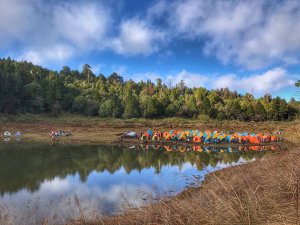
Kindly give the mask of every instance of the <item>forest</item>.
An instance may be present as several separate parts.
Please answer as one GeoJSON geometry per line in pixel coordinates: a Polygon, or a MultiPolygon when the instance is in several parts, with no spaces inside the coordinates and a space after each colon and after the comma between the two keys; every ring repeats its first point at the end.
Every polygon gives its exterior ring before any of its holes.
{"type": "MultiPolygon", "coordinates": [[[[276,121],[291,120],[299,116],[299,102],[293,97],[288,103],[285,99],[267,94],[260,98],[255,98],[250,92],[243,95],[225,88],[213,90],[208,90],[204,87],[192,88],[187,87],[183,81],[173,87],[165,85],[160,78],[154,84],[151,80],[136,82],[131,80],[125,81],[118,73],[113,73],[107,77],[102,74],[94,75],[88,63],[83,66],[82,71],[72,70],[66,65],[59,71],[50,70],[26,61],[15,61],[10,58],[0,59],[0,113],[8,114],[29,113],[46,113],[52,116],[58,116],[64,112],[108,118],[157,118],[170,117],[199,118],[203,116],[218,120],[231,119],[246,121],[259,121],[272,120],[276,121]]],[[[295,85],[300,87],[300,80],[295,85]]]]}

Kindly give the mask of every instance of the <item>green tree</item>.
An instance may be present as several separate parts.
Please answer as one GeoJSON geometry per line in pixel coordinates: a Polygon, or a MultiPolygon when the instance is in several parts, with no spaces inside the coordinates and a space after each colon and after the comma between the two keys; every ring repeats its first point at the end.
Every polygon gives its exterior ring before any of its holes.
{"type": "Polygon", "coordinates": [[[254,120],[255,116],[255,112],[253,107],[252,104],[249,104],[246,106],[245,115],[244,119],[247,120],[254,120]]]}
{"type": "Polygon", "coordinates": [[[187,104],[187,114],[189,117],[193,117],[197,115],[198,115],[198,108],[196,104],[196,98],[192,95],[193,96],[189,97],[187,104]]]}
{"type": "Polygon", "coordinates": [[[261,102],[259,100],[255,105],[254,109],[255,113],[255,120],[258,121],[263,121],[267,119],[267,113],[263,105],[264,104],[259,103],[261,102]]]}
{"type": "Polygon", "coordinates": [[[82,73],[81,73],[83,78],[87,80],[88,83],[92,81],[91,80],[94,76],[95,78],[95,76],[92,71],[91,68],[92,67],[88,64],[84,64],[82,71],[82,73]]]}
{"type": "Polygon", "coordinates": [[[117,95],[111,95],[109,98],[102,103],[100,104],[99,115],[102,117],[109,117],[120,118],[124,112],[122,101],[120,99],[117,95]]]}
{"type": "Polygon", "coordinates": [[[116,73],[112,73],[107,79],[107,83],[110,85],[123,85],[124,83],[123,78],[116,73]]]}
{"type": "Polygon", "coordinates": [[[159,117],[161,114],[161,106],[158,101],[157,98],[148,96],[147,96],[142,100],[141,105],[141,106],[143,113],[143,117],[148,118],[152,118],[159,117]]]}
{"type": "Polygon", "coordinates": [[[237,119],[241,118],[241,114],[242,112],[241,107],[238,101],[237,100],[229,99],[229,100],[226,105],[226,115],[227,119],[237,119]]]}
{"type": "Polygon", "coordinates": [[[270,116],[271,115],[273,120],[281,120],[281,118],[282,118],[280,113],[281,111],[281,99],[278,97],[276,97],[276,98],[272,100],[272,107],[271,112],[270,116]]]}
{"type": "MultiPolygon", "coordinates": [[[[80,72],[76,70],[71,70],[68,66],[64,66],[59,72],[52,70],[24,61],[19,62],[8,58],[0,60],[0,113],[46,113],[56,116],[65,111],[89,116],[114,117],[122,117],[127,118],[140,117],[151,118],[167,116],[188,117],[193,117],[199,114],[207,115],[211,118],[224,119],[255,120],[290,120],[299,115],[300,103],[293,98],[289,103],[279,97],[273,98],[268,94],[259,99],[255,99],[253,95],[249,94],[242,95],[225,88],[210,91],[202,87],[198,88],[187,88],[183,80],[174,87],[168,87],[158,78],[155,85],[151,80],[136,82],[131,80],[124,82],[123,78],[115,72],[106,78],[101,72],[98,76],[93,75],[90,65],[85,64],[80,72]]],[[[300,80],[295,85],[300,88],[300,80]]]]}
{"type": "Polygon", "coordinates": [[[215,108],[211,108],[208,113],[209,117],[213,119],[217,119],[218,117],[219,111],[215,108]]]}
{"type": "Polygon", "coordinates": [[[138,118],[139,116],[140,109],[139,108],[139,104],[138,97],[130,92],[131,93],[128,93],[124,100],[125,107],[124,114],[124,118],[138,118]]]}
{"type": "Polygon", "coordinates": [[[211,107],[211,105],[209,99],[207,97],[203,97],[203,100],[201,105],[200,106],[201,113],[205,115],[208,115],[209,111],[211,107]]]}

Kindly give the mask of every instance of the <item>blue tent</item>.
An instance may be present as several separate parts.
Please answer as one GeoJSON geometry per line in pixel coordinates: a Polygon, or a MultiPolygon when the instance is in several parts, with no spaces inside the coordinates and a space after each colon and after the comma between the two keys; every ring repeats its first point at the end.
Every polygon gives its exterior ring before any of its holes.
{"type": "Polygon", "coordinates": [[[231,135],[227,135],[226,137],[226,141],[229,142],[231,141],[231,135]]]}
{"type": "Polygon", "coordinates": [[[151,130],[147,130],[147,133],[152,137],[153,136],[153,132],[151,130]]]}

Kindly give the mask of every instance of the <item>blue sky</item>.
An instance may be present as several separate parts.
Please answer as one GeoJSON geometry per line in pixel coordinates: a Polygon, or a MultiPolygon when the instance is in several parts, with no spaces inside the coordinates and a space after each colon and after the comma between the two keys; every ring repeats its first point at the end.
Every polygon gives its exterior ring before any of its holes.
{"type": "Polygon", "coordinates": [[[74,69],[81,69],[83,64],[88,63],[96,74],[102,73],[107,76],[116,71],[126,79],[132,79],[136,81],[150,79],[154,81],[159,77],[165,82],[174,85],[183,79],[188,87],[203,86],[209,89],[227,87],[240,93],[251,92],[257,96],[261,96],[266,93],[281,96],[288,99],[293,96],[297,98],[297,90],[294,86],[295,81],[300,79],[300,3],[296,0],[285,1],[265,0],[230,0],[226,1],[220,0],[211,1],[201,0],[176,0],[172,1],[162,0],[71,0],[67,1],[49,0],[0,0],[0,57],[10,56],[15,59],[29,61],[53,69],[61,69],[63,65],[67,65],[74,69]]]}

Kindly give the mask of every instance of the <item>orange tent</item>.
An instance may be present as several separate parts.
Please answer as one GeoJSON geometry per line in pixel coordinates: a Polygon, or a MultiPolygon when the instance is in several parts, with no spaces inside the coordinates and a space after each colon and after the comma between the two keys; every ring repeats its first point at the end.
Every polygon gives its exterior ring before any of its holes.
{"type": "Polygon", "coordinates": [[[193,142],[201,142],[201,138],[199,136],[195,136],[194,135],[193,142]]]}
{"type": "Polygon", "coordinates": [[[250,143],[251,143],[255,144],[253,143],[257,144],[260,143],[259,139],[255,136],[253,136],[249,138],[250,143]]]}

